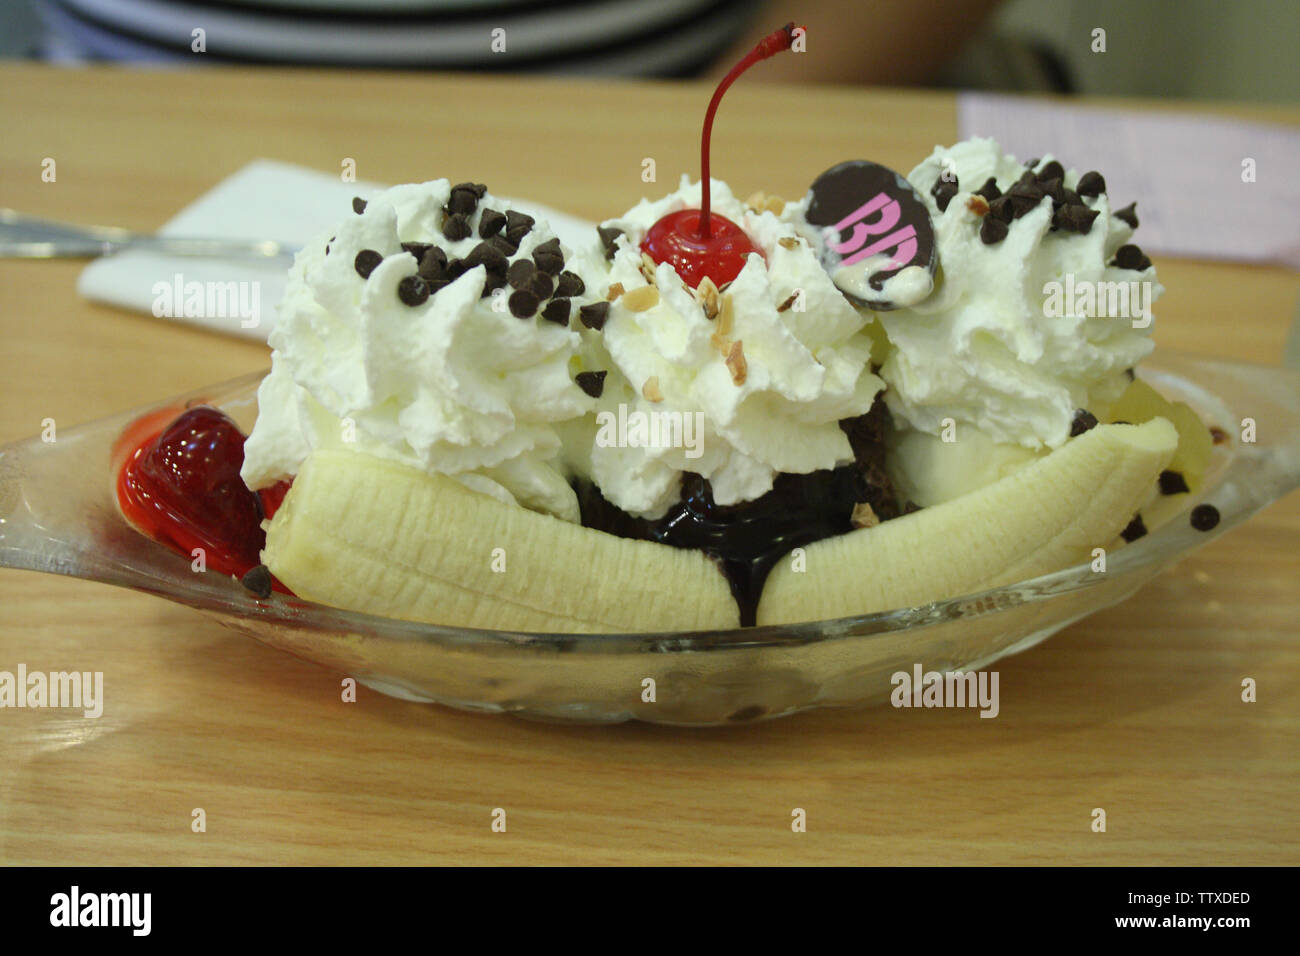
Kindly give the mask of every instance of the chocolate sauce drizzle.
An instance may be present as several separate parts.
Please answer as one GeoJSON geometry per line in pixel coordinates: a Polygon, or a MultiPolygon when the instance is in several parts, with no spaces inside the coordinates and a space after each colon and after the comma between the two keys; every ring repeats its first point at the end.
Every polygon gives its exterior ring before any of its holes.
{"type": "Polygon", "coordinates": [[[709,481],[695,473],[683,474],[681,496],[661,518],[653,520],[635,518],[609,502],[591,482],[575,483],[583,525],[623,537],[656,541],[676,547],[700,549],[710,556],[726,578],[739,608],[741,626],[753,626],[765,579],[778,560],[795,548],[853,530],[851,517],[856,503],[867,502],[882,522],[906,512],[884,468],[884,438],[889,426],[889,413],[881,401],[866,415],[840,422],[856,455],[853,464],[804,474],[778,474],[771,491],[752,501],[730,506],[716,504],[709,481]]]}

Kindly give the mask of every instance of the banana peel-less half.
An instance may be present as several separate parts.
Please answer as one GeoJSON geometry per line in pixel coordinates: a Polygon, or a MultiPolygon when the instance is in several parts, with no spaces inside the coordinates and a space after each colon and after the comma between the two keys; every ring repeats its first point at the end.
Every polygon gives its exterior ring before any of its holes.
{"type": "Polygon", "coordinates": [[[757,624],[782,624],[842,617],[916,605],[1008,584],[1090,560],[1094,548],[1110,548],[1138,509],[1150,498],[1156,477],[1169,463],[1178,445],[1178,432],[1166,419],[1156,418],[1141,425],[1100,425],[999,481],[943,503],[879,525],[812,543],[798,563],[787,557],[775,566],[763,591],[757,613],[757,624]]]}

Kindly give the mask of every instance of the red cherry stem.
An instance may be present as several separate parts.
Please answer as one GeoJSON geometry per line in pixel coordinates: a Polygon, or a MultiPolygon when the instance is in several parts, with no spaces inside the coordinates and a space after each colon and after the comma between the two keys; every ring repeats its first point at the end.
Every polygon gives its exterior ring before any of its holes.
{"type": "Polygon", "coordinates": [[[752,65],[777,53],[791,48],[794,37],[795,24],[790,22],[764,38],[724,76],[715,90],[706,112],[701,145],[702,194],[701,215],[699,219],[699,237],[703,239],[711,238],[710,211],[711,200],[709,156],[712,125],[722,97],[731,84],[752,65]]]}

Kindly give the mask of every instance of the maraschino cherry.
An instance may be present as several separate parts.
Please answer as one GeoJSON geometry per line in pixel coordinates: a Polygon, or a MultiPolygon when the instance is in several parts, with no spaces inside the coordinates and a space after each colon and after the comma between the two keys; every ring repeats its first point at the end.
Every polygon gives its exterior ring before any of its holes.
{"type": "Polygon", "coordinates": [[[700,209],[685,209],[664,216],[649,228],[640,246],[656,263],[668,262],[693,289],[706,277],[719,286],[734,279],[744,267],[748,255],[761,252],[740,226],[710,209],[710,174],[709,155],[712,124],[722,96],[739,75],[755,63],[792,47],[796,26],[791,22],[762,39],[719,83],[706,111],[701,144],[701,173],[702,201],[700,209]]]}

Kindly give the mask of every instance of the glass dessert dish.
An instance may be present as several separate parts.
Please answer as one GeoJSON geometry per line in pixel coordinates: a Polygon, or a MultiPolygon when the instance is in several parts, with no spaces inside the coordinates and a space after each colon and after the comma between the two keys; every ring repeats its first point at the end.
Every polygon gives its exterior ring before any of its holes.
{"type": "Polygon", "coordinates": [[[248,430],[255,419],[259,373],[63,432],[53,444],[34,438],[0,448],[0,566],[68,575],[148,592],[194,608],[264,643],[354,677],[374,690],[400,698],[544,720],[601,723],[641,720],[671,725],[712,725],[765,719],[818,707],[864,705],[888,700],[895,672],[975,670],[1030,647],[1082,617],[1122,601],[1186,554],[1232,528],[1300,484],[1300,372],[1157,351],[1138,374],[1167,397],[1185,402],[1228,437],[1215,447],[1204,485],[1168,523],[1109,555],[1104,573],[1082,565],[967,596],[860,616],[793,625],[676,633],[582,634],[505,632],[420,624],[339,610],[278,593],[260,600],[229,576],[192,570],[190,559],[136,531],[122,516],[114,489],[120,464],[141,421],[168,421],[190,404],[211,403],[248,430]],[[1210,532],[1192,529],[1187,512],[1202,502],[1214,504],[1222,518],[1210,532]],[[1258,423],[1258,441],[1242,443],[1240,424],[1245,417],[1258,423]],[[646,678],[654,679],[654,702],[642,701],[646,678]]]}

